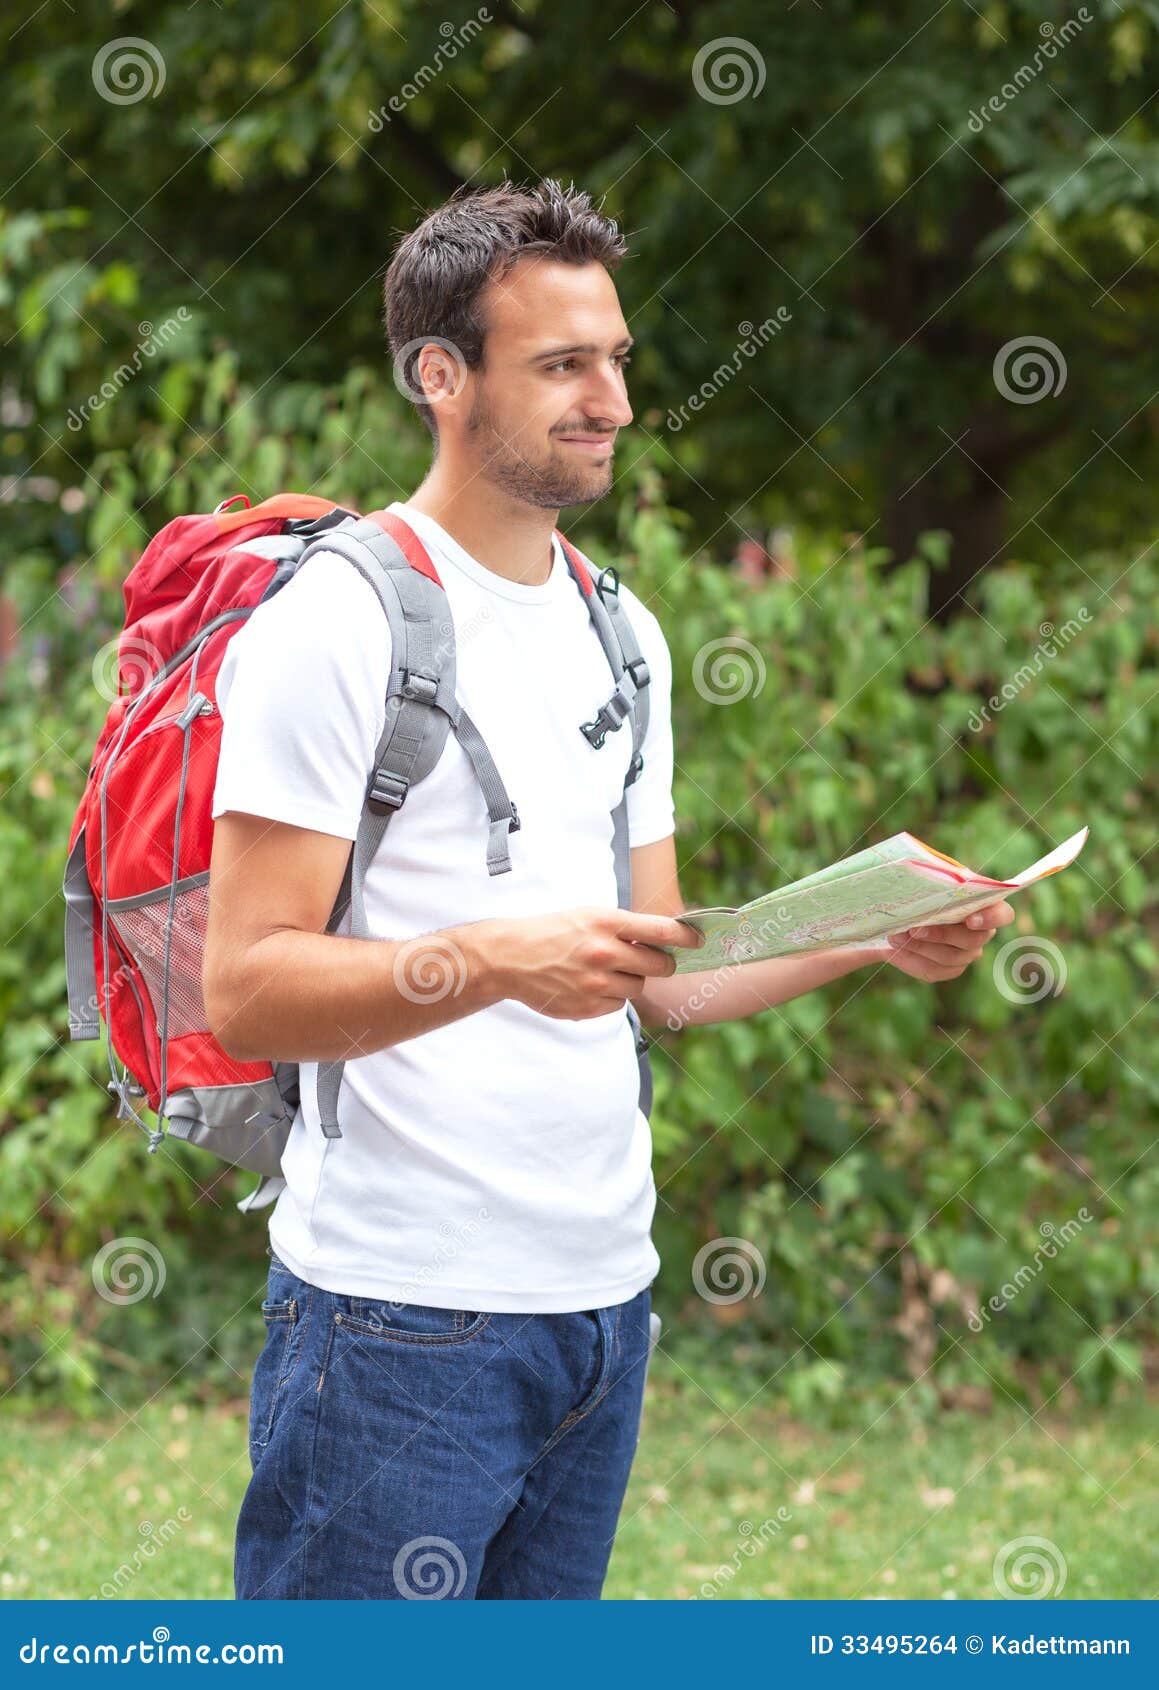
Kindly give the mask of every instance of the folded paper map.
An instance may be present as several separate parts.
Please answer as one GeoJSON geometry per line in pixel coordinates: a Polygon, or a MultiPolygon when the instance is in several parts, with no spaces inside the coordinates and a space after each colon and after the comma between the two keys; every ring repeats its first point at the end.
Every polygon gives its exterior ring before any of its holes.
{"type": "Polygon", "coordinates": [[[676,957],[676,974],[869,942],[912,926],[961,922],[967,915],[1064,868],[1075,859],[1087,839],[1086,826],[1010,881],[983,876],[928,846],[905,831],[738,908],[710,908],[683,912],[680,919],[706,935],[703,946],[660,946],[676,957]]]}

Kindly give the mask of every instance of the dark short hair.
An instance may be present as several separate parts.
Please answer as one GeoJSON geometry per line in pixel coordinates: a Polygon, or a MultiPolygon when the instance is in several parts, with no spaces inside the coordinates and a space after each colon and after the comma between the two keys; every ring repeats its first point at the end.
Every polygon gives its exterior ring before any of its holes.
{"type": "Polygon", "coordinates": [[[434,438],[438,436],[431,404],[413,396],[421,390],[413,369],[424,339],[450,342],[471,369],[482,364],[485,328],[478,306],[479,296],[489,281],[501,279],[520,258],[534,254],[577,265],[597,262],[614,271],[628,249],[617,223],[597,210],[588,194],[548,178],[531,187],[520,187],[506,180],[497,186],[460,190],[400,241],[384,278],[384,322],[400,383],[434,438]]]}

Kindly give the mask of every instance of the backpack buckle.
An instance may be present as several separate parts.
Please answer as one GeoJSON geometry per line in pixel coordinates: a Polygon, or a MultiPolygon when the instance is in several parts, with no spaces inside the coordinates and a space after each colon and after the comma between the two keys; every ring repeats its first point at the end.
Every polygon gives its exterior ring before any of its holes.
{"type": "Polygon", "coordinates": [[[428,704],[434,704],[438,689],[438,681],[435,677],[403,669],[400,689],[401,695],[409,699],[415,699],[428,704]]]}
{"type": "Polygon", "coordinates": [[[650,672],[643,657],[637,657],[626,664],[626,672],[630,674],[636,685],[637,691],[641,690],[644,686],[650,683],[650,672]]]}
{"type": "Polygon", "coordinates": [[[633,784],[643,768],[643,758],[642,751],[637,750],[631,760],[625,778],[625,787],[633,784]]]}
{"type": "Polygon", "coordinates": [[[580,730],[591,745],[598,750],[603,746],[608,732],[617,728],[620,724],[612,719],[608,714],[605,707],[601,707],[596,717],[591,721],[580,725],[580,730]]]}
{"type": "Polygon", "coordinates": [[[631,707],[629,700],[618,687],[611,698],[602,706],[593,720],[580,726],[580,730],[592,746],[598,749],[604,744],[608,732],[619,730],[631,707]]]}
{"type": "Polygon", "coordinates": [[[376,813],[381,814],[385,809],[394,810],[400,808],[408,792],[410,781],[405,777],[399,776],[380,768],[374,774],[367,795],[367,803],[376,813]]]}
{"type": "Polygon", "coordinates": [[[514,801],[509,799],[511,815],[508,825],[508,834],[520,831],[521,824],[516,805],[514,801]]]}

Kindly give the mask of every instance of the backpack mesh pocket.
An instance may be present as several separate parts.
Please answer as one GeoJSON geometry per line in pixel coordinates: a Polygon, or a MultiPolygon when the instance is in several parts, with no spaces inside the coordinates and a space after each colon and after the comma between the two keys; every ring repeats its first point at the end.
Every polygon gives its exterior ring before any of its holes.
{"type": "Polygon", "coordinates": [[[145,981],[156,1019],[156,1029],[159,1037],[166,984],[166,948],[168,943],[168,1019],[166,1034],[168,1040],[209,1030],[202,990],[202,972],[208,916],[208,872],[177,883],[170,920],[170,888],[109,902],[106,908],[122,944],[145,981]]]}

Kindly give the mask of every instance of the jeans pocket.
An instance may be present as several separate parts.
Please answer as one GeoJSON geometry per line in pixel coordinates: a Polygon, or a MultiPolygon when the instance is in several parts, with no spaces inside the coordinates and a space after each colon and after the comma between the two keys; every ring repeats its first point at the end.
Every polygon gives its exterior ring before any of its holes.
{"type": "Polygon", "coordinates": [[[273,1300],[268,1298],[261,1304],[261,1313],[265,1326],[265,1341],[255,1366],[251,1391],[249,1427],[250,1460],[255,1467],[271,1436],[278,1409],[285,1396],[300,1345],[296,1343],[303,1314],[301,1302],[295,1297],[273,1300]]]}
{"type": "Polygon", "coordinates": [[[415,1303],[392,1302],[353,1296],[334,1296],[339,1324],[359,1333],[403,1344],[447,1345],[466,1341],[484,1329],[491,1317],[489,1313],[455,1308],[443,1308],[415,1303]]]}

